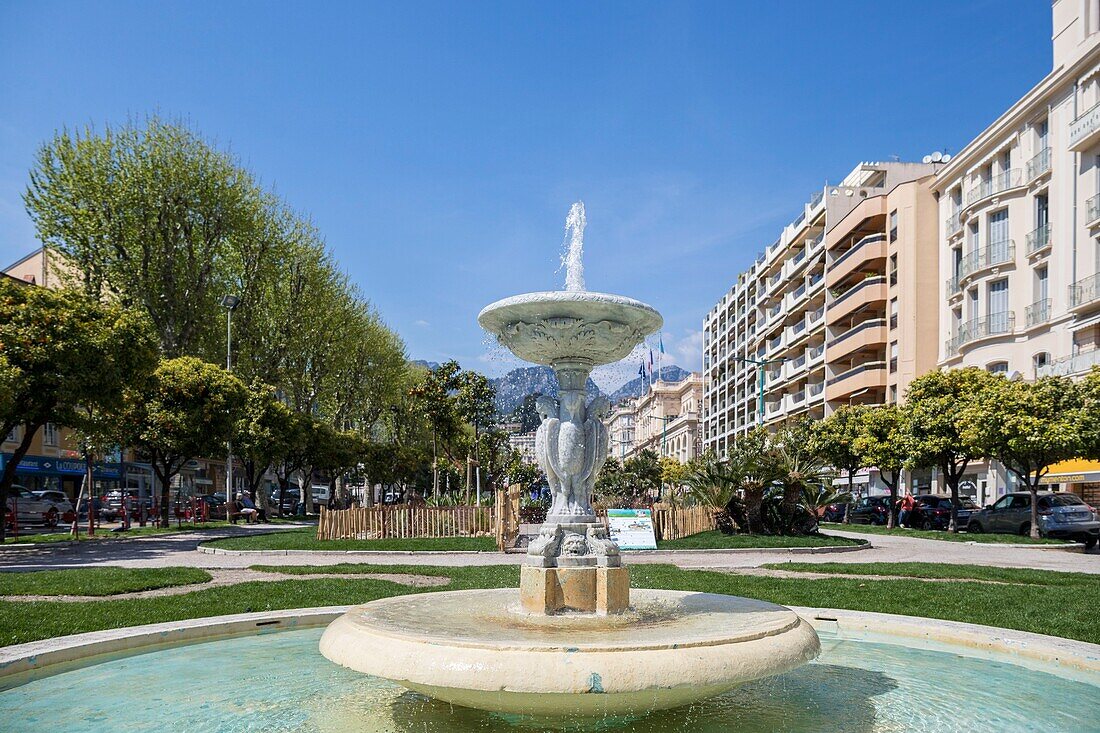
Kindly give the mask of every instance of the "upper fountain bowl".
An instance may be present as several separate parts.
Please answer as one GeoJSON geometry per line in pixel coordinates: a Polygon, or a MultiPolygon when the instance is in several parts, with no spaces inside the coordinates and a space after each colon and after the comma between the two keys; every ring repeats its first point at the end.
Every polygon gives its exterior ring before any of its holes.
{"type": "Polygon", "coordinates": [[[485,307],[478,316],[478,323],[519,358],[536,364],[551,365],[563,361],[583,361],[595,366],[611,363],[625,358],[646,336],[662,328],[663,318],[654,308],[637,300],[622,296],[581,290],[566,290],[528,293],[500,300],[485,307]]]}

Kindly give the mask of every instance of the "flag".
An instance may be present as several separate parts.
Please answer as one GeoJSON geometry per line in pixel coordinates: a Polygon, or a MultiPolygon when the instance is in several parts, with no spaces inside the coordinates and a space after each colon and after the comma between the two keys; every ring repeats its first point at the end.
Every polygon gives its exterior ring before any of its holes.
{"type": "Polygon", "coordinates": [[[649,362],[648,369],[650,374],[651,380],[653,379],[654,365],[654,355],[652,349],[650,349],[649,354],[649,362]]]}
{"type": "Polygon", "coordinates": [[[638,375],[644,380],[646,376],[645,369],[644,360],[639,366],[638,375]]]}
{"type": "Polygon", "coordinates": [[[665,349],[663,345],[663,333],[659,335],[659,351],[661,354],[665,354],[665,349]]]}

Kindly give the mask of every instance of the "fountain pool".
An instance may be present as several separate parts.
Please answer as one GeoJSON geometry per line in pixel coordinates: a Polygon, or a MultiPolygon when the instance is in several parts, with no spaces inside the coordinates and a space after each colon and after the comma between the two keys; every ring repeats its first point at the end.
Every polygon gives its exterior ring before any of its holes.
{"type": "Polygon", "coordinates": [[[1100,720],[1100,687],[1017,665],[1011,657],[966,648],[933,650],[845,638],[828,630],[819,630],[822,652],[817,660],[783,675],[744,684],[732,692],[674,710],[656,712],[636,720],[541,721],[453,706],[407,690],[393,683],[334,665],[315,652],[323,629],[307,628],[183,645],[104,661],[45,677],[0,692],[0,718],[24,733],[64,730],[79,733],[186,731],[190,733],[242,733],[246,731],[324,733],[435,733],[485,731],[578,730],[632,733],[810,731],[847,733],[972,731],[1086,733],[1100,720]]]}

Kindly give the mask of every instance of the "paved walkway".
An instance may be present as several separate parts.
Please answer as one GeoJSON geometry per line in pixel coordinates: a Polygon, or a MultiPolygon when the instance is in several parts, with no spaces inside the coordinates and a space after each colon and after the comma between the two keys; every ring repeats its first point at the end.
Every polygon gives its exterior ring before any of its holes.
{"type": "MultiPolygon", "coordinates": [[[[429,554],[391,553],[354,554],[298,553],[290,555],[216,555],[197,552],[198,544],[219,537],[233,536],[271,529],[241,526],[212,531],[82,543],[62,546],[41,545],[31,548],[0,548],[0,570],[38,570],[110,565],[125,567],[152,567],[183,566],[216,569],[246,568],[252,565],[329,565],[344,563],[448,566],[519,564],[523,555],[494,553],[451,553],[429,554]]],[[[1095,550],[1088,553],[948,542],[890,535],[868,535],[830,530],[830,534],[871,540],[873,547],[863,551],[826,554],[793,554],[778,552],[727,553],[700,551],[663,552],[656,554],[629,554],[626,559],[629,564],[668,563],[684,568],[754,568],[763,564],[789,561],[815,563],[929,562],[1043,569],[1100,574],[1100,552],[1095,550]]]]}

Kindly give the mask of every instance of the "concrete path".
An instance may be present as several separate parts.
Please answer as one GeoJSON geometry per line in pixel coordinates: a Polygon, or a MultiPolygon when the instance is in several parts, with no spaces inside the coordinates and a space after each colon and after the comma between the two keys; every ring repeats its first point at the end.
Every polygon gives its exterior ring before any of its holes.
{"type": "MultiPolygon", "coordinates": [[[[0,570],[19,571],[111,565],[126,567],[152,567],[183,566],[217,569],[247,568],[252,565],[330,565],[344,563],[391,565],[429,565],[434,566],[507,565],[521,563],[523,555],[494,553],[386,553],[354,554],[298,553],[290,555],[217,555],[197,552],[198,544],[218,537],[233,536],[272,529],[240,526],[206,532],[82,543],[57,547],[43,545],[32,548],[0,548],[0,570]]],[[[814,563],[925,562],[1045,569],[1100,574],[1100,551],[1087,552],[981,545],[889,535],[871,535],[829,530],[830,534],[871,540],[873,547],[864,551],[829,554],[792,554],[780,552],[727,553],[700,551],[681,551],[651,555],[630,553],[625,559],[628,564],[669,563],[684,568],[753,568],[765,564],[789,561],[814,563]]]]}

